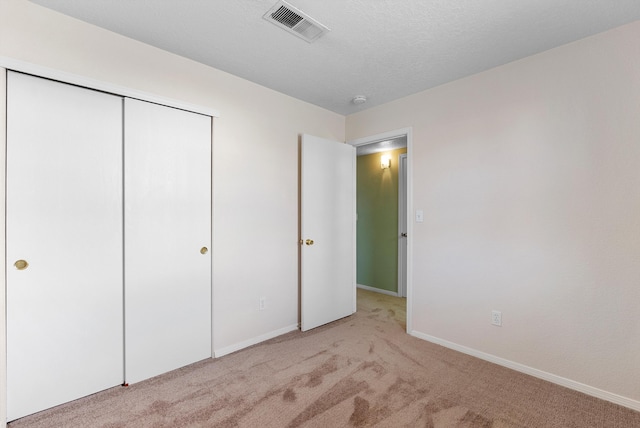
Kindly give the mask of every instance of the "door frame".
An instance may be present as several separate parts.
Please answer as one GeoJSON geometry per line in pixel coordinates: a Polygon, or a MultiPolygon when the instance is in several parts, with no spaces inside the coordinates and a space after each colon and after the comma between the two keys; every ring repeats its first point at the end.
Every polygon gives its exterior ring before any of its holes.
{"type": "MultiPolygon", "coordinates": [[[[409,218],[408,214],[407,199],[408,195],[407,188],[407,174],[406,167],[408,160],[407,153],[403,153],[398,156],[398,229],[400,233],[408,229],[409,224],[408,220],[409,218]],[[403,229],[403,220],[406,227],[403,229]]],[[[406,283],[407,270],[406,268],[408,243],[406,239],[403,242],[402,236],[399,236],[398,257],[398,287],[397,292],[399,297],[407,297],[406,283]]]]}
{"type": "Polygon", "coordinates": [[[80,75],[27,62],[4,56],[0,56],[0,73],[6,74],[6,70],[11,70],[65,83],[112,94],[124,97],[136,99],[201,114],[215,118],[220,118],[220,112],[212,108],[206,106],[188,103],[178,100],[135,89],[133,88],[90,78],[80,75]]]}
{"type": "Polygon", "coordinates": [[[407,127],[369,136],[347,141],[346,143],[356,147],[401,137],[406,137],[407,145],[407,181],[406,185],[407,189],[406,207],[407,235],[407,251],[406,255],[407,259],[405,276],[407,287],[406,293],[407,297],[406,314],[406,332],[410,334],[412,330],[412,269],[413,237],[413,224],[411,221],[411,213],[413,210],[413,193],[412,168],[413,148],[412,127],[407,127]]]}

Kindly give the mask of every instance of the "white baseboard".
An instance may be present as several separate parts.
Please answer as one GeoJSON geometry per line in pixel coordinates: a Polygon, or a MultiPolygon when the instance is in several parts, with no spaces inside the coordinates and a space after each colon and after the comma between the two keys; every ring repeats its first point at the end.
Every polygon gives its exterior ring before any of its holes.
{"type": "Polygon", "coordinates": [[[267,333],[229,346],[219,349],[214,349],[214,358],[222,357],[223,356],[240,350],[273,338],[299,329],[298,324],[295,324],[273,331],[267,333]]]}
{"type": "Polygon", "coordinates": [[[451,342],[413,330],[410,334],[415,337],[482,359],[550,382],[581,392],[585,394],[611,402],[640,412],[640,401],[635,400],[606,391],[559,376],[486,353],[451,342]]]}
{"type": "Polygon", "coordinates": [[[360,284],[357,284],[357,288],[360,288],[365,290],[379,293],[393,296],[398,297],[398,293],[378,288],[360,284]]]}

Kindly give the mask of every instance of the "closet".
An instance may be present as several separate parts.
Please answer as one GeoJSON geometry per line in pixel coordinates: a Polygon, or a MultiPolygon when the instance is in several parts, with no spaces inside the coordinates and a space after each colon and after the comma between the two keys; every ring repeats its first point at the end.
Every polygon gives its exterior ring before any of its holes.
{"type": "Polygon", "coordinates": [[[6,183],[7,283],[7,401],[8,421],[124,383],[137,382],[211,356],[211,165],[211,117],[204,115],[9,71],[7,77],[7,179],[6,183]]]}

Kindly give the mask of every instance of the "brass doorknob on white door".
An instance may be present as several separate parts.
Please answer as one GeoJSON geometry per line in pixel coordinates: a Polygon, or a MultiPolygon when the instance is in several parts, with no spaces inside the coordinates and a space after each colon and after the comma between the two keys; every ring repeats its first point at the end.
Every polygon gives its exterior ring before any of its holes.
{"type": "Polygon", "coordinates": [[[204,255],[205,254],[208,252],[208,248],[206,247],[202,247],[200,251],[200,253],[204,255]]]}
{"type": "Polygon", "coordinates": [[[306,245],[310,246],[314,244],[314,241],[312,239],[308,239],[305,241],[306,245]]]}
{"type": "Polygon", "coordinates": [[[26,269],[29,265],[27,261],[20,259],[22,260],[17,260],[14,264],[17,270],[22,270],[26,269]]]}

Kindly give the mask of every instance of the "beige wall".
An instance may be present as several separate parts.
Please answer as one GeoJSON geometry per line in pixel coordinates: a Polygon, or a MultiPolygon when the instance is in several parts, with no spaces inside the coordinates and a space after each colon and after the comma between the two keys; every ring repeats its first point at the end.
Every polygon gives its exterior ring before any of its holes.
{"type": "Polygon", "coordinates": [[[605,395],[640,409],[640,183],[640,22],[635,23],[347,117],[347,139],[354,139],[402,127],[413,127],[413,207],[425,211],[425,222],[413,226],[413,334],[576,387],[596,395],[603,391],[605,395]],[[503,311],[503,328],[489,325],[492,309],[503,311]]]}
{"type": "MultiPolygon", "coordinates": [[[[227,350],[296,326],[298,322],[298,134],[307,133],[335,140],[344,140],[344,117],[219,71],[51,11],[23,0],[1,0],[0,5],[0,55],[118,85],[216,109],[222,116],[214,121],[213,209],[214,321],[214,349],[227,350]],[[267,310],[259,311],[259,299],[262,295],[267,298],[267,310]]],[[[4,138],[4,122],[0,134],[4,138]]]]}

